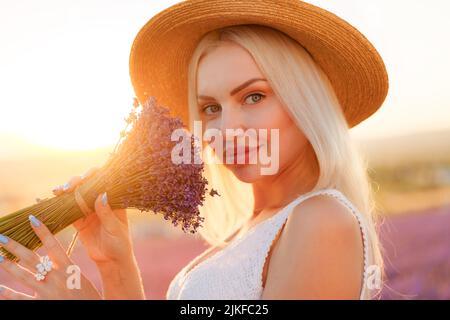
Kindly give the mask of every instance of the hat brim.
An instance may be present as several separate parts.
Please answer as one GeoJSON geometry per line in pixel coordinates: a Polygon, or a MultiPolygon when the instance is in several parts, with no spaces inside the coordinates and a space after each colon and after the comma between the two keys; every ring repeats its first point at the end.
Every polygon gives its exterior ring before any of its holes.
{"type": "Polygon", "coordinates": [[[388,75],[381,56],[367,38],[354,27],[334,14],[316,6],[297,0],[226,0],[191,0],[176,4],[158,13],[141,28],[132,45],[129,64],[131,81],[138,99],[142,104],[150,96],[155,96],[160,103],[170,108],[174,115],[180,116],[184,123],[188,125],[188,89],[187,76],[189,60],[196,46],[203,35],[212,30],[228,26],[246,24],[260,24],[280,30],[299,42],[307,50],[329,78],[342,108],[349,127],[353,127],[376,112],[385,100],[388,90],[388,75]]]}

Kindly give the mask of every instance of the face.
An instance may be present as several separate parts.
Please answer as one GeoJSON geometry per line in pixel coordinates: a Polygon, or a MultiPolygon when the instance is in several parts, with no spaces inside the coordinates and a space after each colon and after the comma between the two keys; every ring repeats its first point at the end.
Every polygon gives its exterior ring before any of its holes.
{"type": "Polygon", "coordinates": [[[210,131],[221,132],[224,155],[219,155],[215,143],[216,156],[221,157],[226,167],[232,171],[237,178],[244,182],[251,183],[270,175],[277,175],[285,168],[295,163],[307,142],[306,138],[300,130],[291,119],[280,101],[272,90],[270,85],[257,66],[251,55],[243,48],[235,44],[231,43],[215,48],[200,60],[197,76],[197,89],[198,105],[203,132],[210,131]],[[252,132],[257,134],[256,145],[249,144],[249,140],[244,139],[246,148],[235,147],[243,144],[229,131],[238,132],[239,128],[243,132],[252,132]],[[271,174],[263,173],[262,169],[270,167],[272,162],[271,174]],[[251,154],[256,155],[256,163],[251,159],[251,154]],[[260,157],[267,152],[268,159],[260,157]],[[261,132],[267,132],[266,138],[261,132]],[[278,130],[278,137],[274,132],[278,130]]]}

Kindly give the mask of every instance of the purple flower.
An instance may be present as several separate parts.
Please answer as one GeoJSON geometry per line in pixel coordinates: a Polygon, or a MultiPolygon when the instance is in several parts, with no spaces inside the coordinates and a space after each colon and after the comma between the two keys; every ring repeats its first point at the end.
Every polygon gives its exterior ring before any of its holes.
{"type": "MultiPolygon", "coordinates": [[[[156,98],[150,97],[143,106],[139,115],[130,116],[127,120],[133,126],[129,132],[122,131],[122,140],[115,153],[104,168],[104,174],[103,181],[106,189],[109,185],[110,190],[106,190],[111,198],[110,202],[113,207],[130,208],[135,208],[141,211],[150,211],[163,214],[165,220],[171,220],[175,226],[180,225],[185,232],[189,230],[194,233],[204,220],[200,215],[199,208],[205,199],[207,181],[202,175],[204,168],[203,163],[181,164],[173,164],[171,157],[172,148],[178,143],[171,141],[172,132],[177,129],[185,128],[180,118],[171,116],[168,109],[157,104],[156,98]]],[[[191,145],[192,159],[199,156],[199,148],[195,147],[193,136],[185,129],[186,139],[190,139],[191,145]]],[[[216,190],[211,190],[210,195],[218,194],[216,190]]]]}

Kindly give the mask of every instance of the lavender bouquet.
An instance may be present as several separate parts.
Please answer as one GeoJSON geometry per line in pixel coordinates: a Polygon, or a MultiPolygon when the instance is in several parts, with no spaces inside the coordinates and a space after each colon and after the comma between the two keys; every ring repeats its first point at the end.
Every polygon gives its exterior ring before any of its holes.
{"type": "MultiPolygon", "coordinates": [[[[176,143],[171,140],[172,131],[185,127],[179,118],[170,116],[168,109],[157,104],[156,98],[150,97],[138,113],[139,104],[135,98],[133,109],[126,120],[128,126],[120,133],[120,138],[108,160],[102,167],[84,181],[74,192],[39,201],[35,204],[12,213],[0,218],[0,233],[13,239],[32,250],[39,248],[42,244],[30,227],[28,216],[32,214],[42,221],[54,235],[64,229],[93,209],[95,200],[100,193],[107,192],[109,203],[112,209],[125,208],[134,208],[143,211],[151,211],[155,214],[163,214],[165,220],[171,220],[174,226],[181,225],[182,231],[195,233],[205,218],[200,217],[199,208],[203,203],[207,189],[207,180],[202,176],[203,164],[200,160],[187,164],[174,164],[171,158],[172,149],[176,143]]],[[[190,135],[187,130],[183,130],[191,144],[191,159],[199,156],[199,151],[194,142],[194,136],[190,135]]],[[[3,248],[0,248],[10,259],[15,260],[14,256],[3,248]]],[[[218,194],[212,188],[210,194],[218,194]]]]}

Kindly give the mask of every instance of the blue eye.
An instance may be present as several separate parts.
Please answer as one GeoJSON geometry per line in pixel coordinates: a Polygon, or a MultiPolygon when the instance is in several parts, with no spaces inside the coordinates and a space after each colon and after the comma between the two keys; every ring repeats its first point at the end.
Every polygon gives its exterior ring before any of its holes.
{"type": "Polygon", "coordinates": [[[260,97],[255,100],[256,99],[251,99],[251,102],[248,104],[253,104],[258,102],[265,96],[262,94],[258,93],[255,93],[248,95],[245,100],[246,102],[248,98],[256,97],[260,97]]]}
{"type": "Polygon", "coordinates": [[[202,110],[205,114],[210,115],[214,114],[222,110],[220,105],[209,105],[205,107],[202,110]]]}

